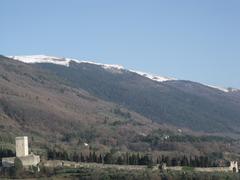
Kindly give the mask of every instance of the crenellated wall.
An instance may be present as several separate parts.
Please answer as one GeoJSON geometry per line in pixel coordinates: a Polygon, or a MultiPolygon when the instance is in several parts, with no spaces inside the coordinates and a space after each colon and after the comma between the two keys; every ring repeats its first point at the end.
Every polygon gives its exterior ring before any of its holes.
{"type": "MultiPolygon", "coordinates": [[[[216,167],[200,168],[193,168],[193,171],[202,172],[234,172],[238,173],[239,171],[238,162],[236,161],[231,161],[229,167],[216,167]]],[[[181,166],[167,167],[166,164],[163,164],[162,167],[163,170],[169,170],[178,171],[182,171],[183,169],[183,167],[181,166]]]]}

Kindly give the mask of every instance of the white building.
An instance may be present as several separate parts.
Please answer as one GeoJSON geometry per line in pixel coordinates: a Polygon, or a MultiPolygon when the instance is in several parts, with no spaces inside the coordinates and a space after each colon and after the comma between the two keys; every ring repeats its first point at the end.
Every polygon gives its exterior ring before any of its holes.
{"type": "Polygon", "coordinates": [[[2,163],[3,167],[9,167],[14,166],[14,161],[17,156],[22,162],[23,166],[37,166],[40,162],[40,157],[36,155],[32,154],[29,154],[28,145],[28,137],[26,136],[22,136],[24,137],[17,137],[15,138],[16,142],[16,157],[10,157],[4,158],[2,158],[2,163]]]}
{"type": "Polygon", "coordinates": [[[16,137],[16,157],[21,157],[28,156],[28,151],[29,153],[28,148],[28,137],[26,136],[22,136],[24,137],[16,137]]]}

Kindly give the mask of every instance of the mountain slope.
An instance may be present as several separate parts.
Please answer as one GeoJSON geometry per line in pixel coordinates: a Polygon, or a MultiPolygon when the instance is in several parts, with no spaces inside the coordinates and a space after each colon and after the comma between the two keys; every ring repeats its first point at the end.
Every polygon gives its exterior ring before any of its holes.
{"type": "MultiPolygon", "coordinates": [[[[97,150],[101,150],[108,149],[112,147],[131,148],[131,144],[135,142],[134,138],[142,134],[147,135],[152,131],[161,127],[160,125],[152,123],[150,120],[134,112],[132,112],[115,104],[104,101],[79,88],[78,89],[65,85],[67,82],[48,71],[0,56],[0,137],[8,142],[12,142],[11,147],[14,148],[12,137],[20,135],[27,135],[33,138],[31,141],[35,147],[42,149],[50,148],[56,144],[62,148],[75,149],[80,149],[84,148],[86,143],[89,144],[97,150]]],[[[8,147],[1,141],[0,145],[4,144],[4,148],[8,147]]]]}
{"type": "Polygon", "coordinates": [[[158,123],[168,124],[183,128],[189,128],[195,131],[216,132],[228,132],[239,133],[240,117],[239,106],[240,108],[240,100],[236,94],[228,92],[226,92],[197,83],[193,82],[168,79],[161,82],[150,78],[138,73],[114,66],[108,66],[96,63],[86,62],[79,62],[75,60],[70,60],[68,66],[63,66],[47,62],[34,64],[32,66],[53,72],[60,78],[65,80],[66,84],[65,85],[76,88],[80,88],[101,99],[121,105],[146,117],[158,123]]]}
{"type": "MultiPolygon", "coordinates": [[[[72,152],[86,152],[91,151],[104,152],[112,150],[123,152],[135,151],[140,152],[152,152],[181,153],[195,155],[214,152],[237,152],[239,148],[239,141],[224,136],[229,134],[229,129],[234,129],[233,125],[237,127],[237,122],[232,120],[229,128],[224,127],[228,122],[209,121],[209,117],[217,117],[210,114],[208,118],[203,118],[201,113],[207,108],[198,105],[207,105],[212,102],[211,106],[216,107],[216,92],[218,98],[224,97],[231,112],[237,106],[239,101],[231,95],[226,96],[224,92],[194,83],[185,81],[166,81],[160,82],[127,70],[114,65],[107,65],[85,62],[69,61],[69,65],[62,65],[46,62],[27,64],[0,55],[0,148],[14,149],[14,137],[21,135],[29,136],[31,150],[38,154],[42,154],[49,149],[72,152]],[[181,118],[186,116],[195,119],[194,123],[188,119],[181,118]],[[198,127],[201,122],[207,122],[209,126],[205,125],[198,127]],[[221,132],[216,128],[221,127],[227,131],[221,132]],[[193,112],[199,107],[201,111],[193,112]],[[191,127],[193,131],[187,129],[191,127]],[[214,134],[211,132],[219,132],[214,134]]],[[[235,139],[240,136],[235,132],[235,139]]]]}

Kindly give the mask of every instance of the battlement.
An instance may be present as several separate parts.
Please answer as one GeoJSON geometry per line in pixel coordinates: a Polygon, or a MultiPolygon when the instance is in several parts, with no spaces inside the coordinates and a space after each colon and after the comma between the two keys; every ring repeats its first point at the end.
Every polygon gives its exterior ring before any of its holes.
{"type": "Polygon", "coordinates": [[[232,171],[238,173],[239,171],[238,162],[236,161],[231,161],[230,164],[230,168],[229,166],[230,171],[232,171]]]}
{"type": "MultiPolygon", "coordinates": [[[[193,168],[194,171],[201,172],[231,172],[238,173],[239,171],[238,162],[236,161],[231,161],[229,167],[205,167],[207,168],[197,167],[193,168]]],[[[184,167],[180,166],[167,167],[165,163],[164,162],[161,166],[162,171],[163,170],[168,170],[181,171],[184,169],[182,168],[184,167]]]]}

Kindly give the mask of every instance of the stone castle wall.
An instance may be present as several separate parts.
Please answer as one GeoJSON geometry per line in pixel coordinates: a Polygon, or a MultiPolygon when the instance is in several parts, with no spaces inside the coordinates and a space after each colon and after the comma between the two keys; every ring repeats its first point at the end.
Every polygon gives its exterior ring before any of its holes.
{"type": "MultiPolygon", "coordinates": [[[[18,157],[21,161],[23,166],[38,166],[36,165],[40,163],[40,157],[32,154],[27,156],[22,157],[18,157]]],[[[3,167],[10,167],[14,166],[14,162],[16,157],[11,157],[7,158],[2,158],[2,163],[3,167]]]]}
{"type": "MultiPolygon", "coordinates": [[[[201,172],[234,172],[238,173],[239,171],[238,162],[234,161],[231,161],[229,167],[216,167],[200,168],[193,168],[194,171],[201,172]]],[[[183,167],[181,166],[167,167],[166,164],[163,164],[162,167],[163,170],[169,170],[178,171],[182,171],[183,169],[183,167]]]]}
{"type": "Polygon", "coordinates": [[[212,167],[208,168],[194,168],[194,171],[201,172],[228,172],[232,171],[228,168],[230,167],[212,167]]]}
{"type": "Polygon", "coordinates": [[[40,157],[36,155],[30,154],[32,155],[30,155],[23,157],[19,157],[19,158],[22,162],[23,166],[36,166],[40,161],[40,157]]]}
{"type": "Polygon", "coordinates": [[[183,167],[181,166],[176,166],[172,167],[167,167],[164,169],[169,170],[178,171],[182,171],[183,167]]]}

